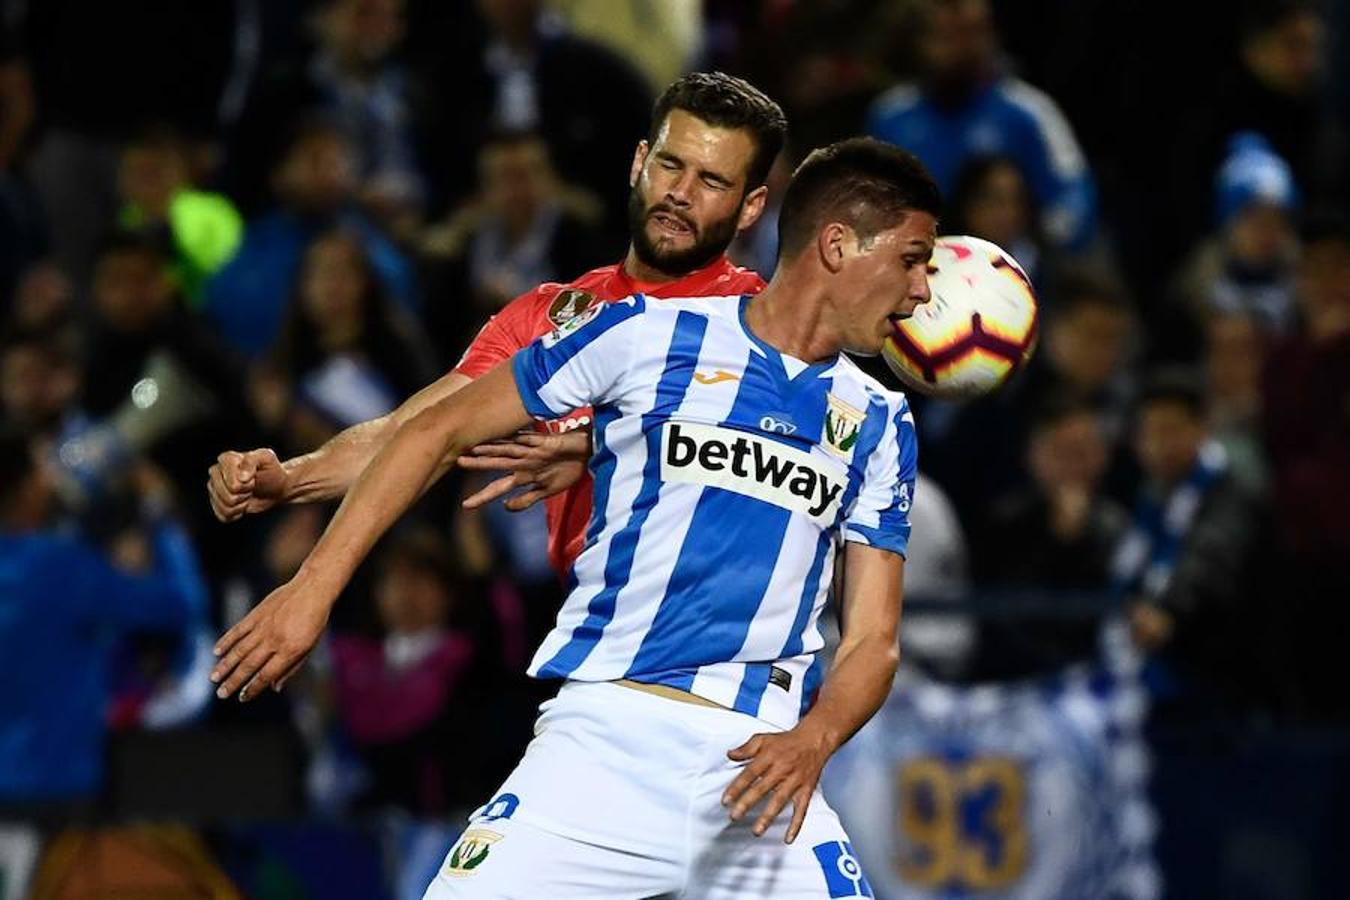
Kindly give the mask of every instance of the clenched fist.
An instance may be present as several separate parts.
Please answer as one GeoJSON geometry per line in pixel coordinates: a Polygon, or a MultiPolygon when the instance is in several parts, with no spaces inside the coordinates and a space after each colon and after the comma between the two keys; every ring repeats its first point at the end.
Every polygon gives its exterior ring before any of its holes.
{"type": "Polygon", "coordinates": [[[216,463],[210,468],[207,488],[213,512],[221,522],[231,522],[247,514],[263,512],[284,501],[286,492],[288,475],[274,451],[265,447],[245,452],[229,451],[220,454],[216,463]]]}

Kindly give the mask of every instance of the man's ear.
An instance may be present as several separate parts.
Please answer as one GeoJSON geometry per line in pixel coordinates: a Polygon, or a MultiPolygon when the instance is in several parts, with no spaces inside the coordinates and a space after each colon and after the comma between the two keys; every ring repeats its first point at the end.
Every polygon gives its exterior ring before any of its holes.
{"type": "Polygon", "coordinates": [[[852,237],[852,229],[842,223],[832,222],[825,224],[817,233],[816,247],[823,266],[830,272],[839,272],[849,254],[848,249],[849,242],[852,237]]]}
{"type": "Polygon", "coordinates": [[[766,204],[768,190],[766,186],[762,185],[748,193],[743,201],[737,223],[737,231],[743,231],[754,225],[760,219],[766,204]]]}
{"type": "Polygon", "coordinates": [[[647,141],[644,139],[638,142],[631,165],[630,170],[629,182],[630,188],[636,186],[650,149],[647,141]]]}

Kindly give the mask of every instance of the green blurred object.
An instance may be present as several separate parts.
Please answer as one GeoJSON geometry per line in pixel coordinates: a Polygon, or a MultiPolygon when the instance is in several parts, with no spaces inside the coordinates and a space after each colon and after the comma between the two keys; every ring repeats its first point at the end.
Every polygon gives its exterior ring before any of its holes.
{"type": "MultiPolygon", "coordinates": [[[[174,248],[173,277],[191,306],[196,309],[202,300],[205,282],[232,258],[242,241],[244,230],[243,218],[228,198],[216,193],[185,189],[175,194],[168,208],[167,224],[174,248]]],[[[154,225],[139,206],[128,205],[121,211],[120,224],[129,230],[141,231],[154,225]]]]}

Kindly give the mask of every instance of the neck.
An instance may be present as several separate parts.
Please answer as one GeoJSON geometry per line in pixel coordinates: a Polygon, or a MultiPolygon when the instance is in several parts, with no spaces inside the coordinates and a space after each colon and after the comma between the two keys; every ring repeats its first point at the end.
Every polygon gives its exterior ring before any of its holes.
{"type": "Polygon", "coordinates": [[[332,323],[320,333],[319,342],[322,348],[329,352],[338,352],[358,344],[362,335],[362,325],[358,322],[337,321],[332,323]]]}
{"type": "Polygon", "coordinates": [[[746,324],[758,338],[781,352],[811,364],[835,357],[842,348],[840,334],[828,322],[830,299],[826,291],[798,265],[781,265],[764,291],[752,298],[745,314],[746,324]]]}
{"type": "Polygon", "coordinates": [[[687,276],[688,272],[675,274],[659,270],[643,262],[638,256],[631,243],[621,269],[632,279],[639,282],[649,284],[663,284],[672,282],[687,276]]]}
{"type": "Polygon", "coordinates": [[[532,22],[527,24],[519,24],[499,31],[497,36],[501,43],[514,54],[522,56],[530,54],[533,50],[538,38],[538,31],[536,23],[532,22]]]}
{"type": "Polygon", "coordinates": [[[334,67],[340,75],[359,81],[368,81],[377,69],[377,65],[364,58],[357,51],[344,52],[340,50],[333,50],[331,56],[334,67]]]}

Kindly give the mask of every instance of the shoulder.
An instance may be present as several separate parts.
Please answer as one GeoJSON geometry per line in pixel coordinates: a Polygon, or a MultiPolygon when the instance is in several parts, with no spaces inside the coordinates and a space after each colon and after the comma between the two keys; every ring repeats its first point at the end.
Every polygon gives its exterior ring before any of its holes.
{"type": "Polygon", "coordinates": [[[869,117],[874,120],[885,120],[909,114],[919,107],[922,101],[922,95],[917,85],[911,82],[903,82],[883,92],[873,102],[869,111],[869,117]]]}
{"type": "Polygon", "coordinates": [[[581,347],[588,345],[602,334],[646,313],[651,306],[643,294],[635,294],[609,302],[599,302],[593,303],[562,321],[556,322],[551,330],[542,335],[543,346],[549,349],[571,335],[582,332],[577,339],[581,343],[570,342],[570,346],[581,347]]]}
{"type": "Polygon", "coordinates": [[[532,324],[544,325],[540,318],[551,320],[553,326],[561,325],[568,319],[584,311],[596,302],[597,293],[603,284],[615,275],[618,265],[610,265],[588,271],[570,282],[545,282],[513,299],[497,314],[498,318],[528,321],[532,324]],[[559,306],[557,310],[551,309],[555,305],[559,306]]]}
{"type": "Polygon", "coordinates": [[[750,341],[740,324],[741,299],[743,294],[721,296],[707,296],[650,300],[648,315],[661,317],[651,319],[654,323],[660,321],[667,327],[684,330],[687,335],[692,327],[701,332],[702,337],[699,343],[714,341],[721,346],[727,347],[750,341]]]}
{"type": "Polygon", "coordinates": [[[26,567],[32,572],[50,571],[55,578],[62,574],[70,575],[72,566],[77,568],[99,558],[97,553],[79,537],[56,533],[43,533],[16,536],[5,538],[6,554],[26,560],[26,567]]]}
{"type": "Polygon", "coordinates": [[[884,403],[888,410],[888,415],[908,418],[912,423],[912,418],[907,397],[902,391],[889,388],[877,379],[865,372],[847,356],[841,354],[836,371],[836,381],[842,381],[851,385],[855,392],[866,398],[869,403],[884,403]]]}
{"type": "Polygon", "coordinates": [[[566,284],[554,285],[547,285],[558,289],[569,288],[585,290],[592,290],[596,289],[619,273],[621,264],[611,264],[590,270],[566,284]]]}
{"type": "Polygon", "coordinates": [[[762,291],[767,284],[758,272],[742,267],[734,267],[728,274],[724,283],[720,283],[715,287],[722,289],[721,293],[738,295],[743,294],[756,294],[762,291]]]}
{"type": "Polygon", "coordinates": [[[1039,127],[1043,128],[1064,122],[1063,114],[1054,100],[1042,90],[1020,79],[1013,77],[1005,77],[995,86],[994,91],[1003,106],[1016,115],[1039,127]]]}
{"type": "Polygon", "coordinates": [[[651,301],[647,306],[654,311],[661,311],[667,314],[677,314],[681,311],[711,318],[734,319],[738,314],[741,294],[708,296],[664,298],[651,301]]]}

